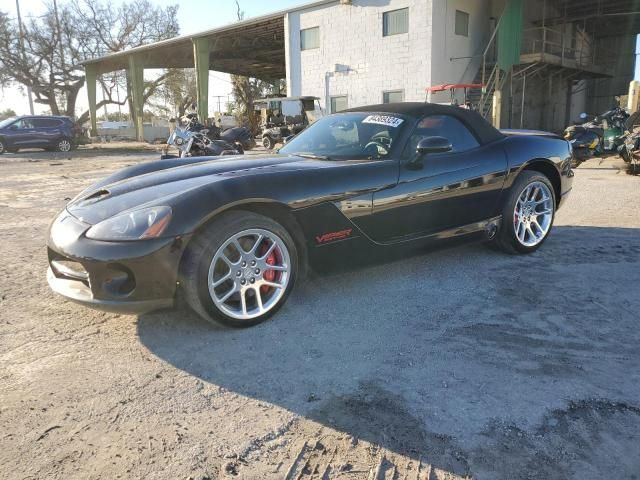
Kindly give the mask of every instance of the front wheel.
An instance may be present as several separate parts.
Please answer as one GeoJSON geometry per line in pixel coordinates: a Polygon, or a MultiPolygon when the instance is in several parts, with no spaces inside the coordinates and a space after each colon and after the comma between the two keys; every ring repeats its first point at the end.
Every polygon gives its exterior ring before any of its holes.
{"type": "Polygon", "coordinates": [[[293,239],[284,227],[268,217],[245,211],[234,211],[222,215],[211,223],[193,239],[188,249],[181,273],[181,281],[186,302],[206,320],[232,327],[249,327],[265,321],[281,307],[294,286],[299,264],[297,250],[293,239]]]}
{"type": "Polygon", "coordinates": [[[262,141],[263,147],[268,150],[269,150],[273,149],[274,145],[274,141],[269,136],[265,136],[262,141]]]}
{"type": "Polygon", "coordinates": [[[6,152],[6,147],[3,140],[0,140],[0,154],[2,154],[6,152]]]}
{"type": "Polygon", "coordinates": [[[548,178],[543,174],[533,171],[524,171],[517,178],[503,207],[501,228],[495,240],[498,247],[508,253],[531,253],[538,249],[546,239],[551,229],[554,219],[556,202],[554,189],[548,178]]]}

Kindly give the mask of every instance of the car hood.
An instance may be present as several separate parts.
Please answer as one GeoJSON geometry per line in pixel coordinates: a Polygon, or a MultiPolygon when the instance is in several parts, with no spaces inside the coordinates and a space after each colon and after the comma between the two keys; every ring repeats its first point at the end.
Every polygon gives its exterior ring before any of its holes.
{"type": "Polygon", "coordinates": [[[250,175],[263,175],[284,171],[325,168],[330,167],[333,162],[309,159],[295,156],[275,154],[277,155],[251,156],[198,157],[180,159],[168,159],[137,165],[117,172],[86,189],[67,205],[67,210],[71,215],[88,224],[94,224],[125,211],[153,205],[171,205],[175,197],[182,195],[189,191],[229,179],[250,175]]]}

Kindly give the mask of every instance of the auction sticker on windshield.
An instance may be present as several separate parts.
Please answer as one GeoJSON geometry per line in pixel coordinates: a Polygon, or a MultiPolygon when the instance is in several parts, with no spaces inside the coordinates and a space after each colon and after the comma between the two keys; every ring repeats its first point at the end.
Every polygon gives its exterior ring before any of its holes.
{"type": "Polygon", "coordinates": [[[370,115],[364,119],[362,123],[378,124],[396,128],[402,124],[404,120],[400,118],[392,116],[384,115],[370,115]]]}

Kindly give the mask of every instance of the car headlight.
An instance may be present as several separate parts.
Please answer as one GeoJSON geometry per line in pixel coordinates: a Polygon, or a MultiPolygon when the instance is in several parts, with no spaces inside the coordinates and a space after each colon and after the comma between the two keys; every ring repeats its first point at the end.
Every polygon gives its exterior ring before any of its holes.
{"type": "Polygon", "coordinates": [[[167,206],[161,206],[157,207],[151,207],[120,214],[96,224],[87,231],[86,236],[91,239],[108,241],[131,240],[138,240],[159,237],[164,231],[170,222],[172,214],[172,209],[167,206]]]}

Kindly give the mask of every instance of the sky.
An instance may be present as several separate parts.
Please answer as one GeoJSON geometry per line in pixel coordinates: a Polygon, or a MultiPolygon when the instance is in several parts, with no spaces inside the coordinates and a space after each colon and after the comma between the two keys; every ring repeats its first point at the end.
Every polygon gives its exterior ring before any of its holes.
{"type": "MultiPolygon", "coordinates": [[[[165,7],[170,5],[179,4],[178,19],[181,35],[202,31],[231,23],[236,21],[236,5],[234,0],[150,0],[153,4],[165,7]]],[[[241,8],[245,13],[245,18],[255,17],[309,2],[302,0],[239,0],[241,8]]],[[[18,114],[29,114],[29,109],[26,94],[16,87],[0,90],[0,111],[10,107],[18,114]]],[[[217,110],[218,103],[214,96],[220,95],[224,97],[230,94],[231,88],[228,75],[211,71],[209,81],[209,106],[210,112],[217,110]]],[[[27,22],[29,18],[41,14],[45,9],[45,0],[19,0],[23,22],[27,22]]],[[[16,7],[15,0],[2,0],[0,10],[7,12],[11,17],[16,17],[16,7]]],[[[86,92],[84,88],[79,95],[76,114],[79,115],[88,108],[86,92]]],[[[37,114],[49,108],[45,105],[33,104],[37,114]]],[[[145,76],[153,77],[154,71],[145,71],[145,76]]],[[[221,109],[225,111],[226,103],[226,97],[222,102],[221,109]]],[[[109,0],[114,4],[123,3],[123,0],[109,0]]],[[[108,111],[116,111],[117,106],[110,106],[108,111]]],[[[58,0],[59,5],[65,3],[65,0],[58,0]]],[[[98,102],[101,98],[98,91],[98,102]]],[[[99,115],[105,112],[101,109],[99,115]]]]}

